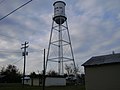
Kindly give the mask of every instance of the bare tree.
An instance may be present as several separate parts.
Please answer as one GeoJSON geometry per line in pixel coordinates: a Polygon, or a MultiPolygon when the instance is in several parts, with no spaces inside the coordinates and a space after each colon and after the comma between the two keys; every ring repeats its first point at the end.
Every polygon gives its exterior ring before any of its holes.
{"type": "Polygon", "coordinates": [[[48,73],[49,76],[57,76],[59,74],[53,70],[50,70],[48,73]]]}
{"type": "Polygon", "coordinates": [[[71,70],[71,66],[66,64],[65,65],[65,69],[68,75],[69,75],[71,70]]]}
{"type": "Polygon", "coordinates": [[[65,69],[68,75],[71,74],[75,74],[80,72],[80,69],[78,65],[75,67],[74,66],[72,63],[70,64],[65,64],[65,69]]]}

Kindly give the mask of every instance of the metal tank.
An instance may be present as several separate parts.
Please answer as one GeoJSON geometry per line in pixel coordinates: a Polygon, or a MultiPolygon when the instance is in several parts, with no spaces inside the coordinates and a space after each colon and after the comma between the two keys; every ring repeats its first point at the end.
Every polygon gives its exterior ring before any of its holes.
{"type": "Polygon", "coordinates": [[[47,68],[52,70],[52,69],[54,70],[59,69],[57,70],[59,75],[64,75],[65,65],[68,64],[73,63],[75,71],[76,71],[75,62],[73,53],[72,46],[69,33],[67,22],[67,18],[65,14],[65,6],[66,6],[65,2],[61,1],[56,1],[56,3],[55,1],[53,5],[54,7],[54,15],[52,25],[50,36],[49,44],[48,49],[46,60],[46,70],[45,70],[47,73],[47,68]],[[54,62],[54,65],[53,63],[51,68],[50,62],[54,62]],[[57,66],[59,67],[56,67],[57,66]]]}
{"type": "Polygon", "coordinates": [[[65,2],[61,1],[57,1],[53,4],[54,8],[54,15],[53,20],[58,24],[63,24],[66,20],[67,19],[65,15],[65,6],[66,6],[65,2]]]}

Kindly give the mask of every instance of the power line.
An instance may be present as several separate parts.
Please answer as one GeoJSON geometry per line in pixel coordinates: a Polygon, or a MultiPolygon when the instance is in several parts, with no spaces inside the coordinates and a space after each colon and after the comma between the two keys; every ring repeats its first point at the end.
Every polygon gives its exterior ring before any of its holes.
{"type": "MultiPolygon", "coordinates": [[[[5,50],[7,49],[3,50],[0,50],[0,53],[22,53],[22,51],[16,50],[17,51],[13,50],[15,51],[9,50],[5,50]]],[[[36,52],[40,53],[38,52],[42,53],[44,51],[42,50],[30,50],[29,53],[38,53],[36,52]]]]}
{"type": "Polygon", "coordinates": [[[0,50],[0,52],[7,53],[22,53],[19,51],[12,51],[4,50],[0,50]]]}
{"type": "Polygon", "coordinates": [[[0,52],[7,53],[20,53],[22,52],[17,52],[5,51],[0,51],[0,52]]]}
{"type": "Polygon", "coordinates": [[[29,3],[33,1],[34,0],[29,0],[29,1],[20,6],[6,15],[1,18],[0,17],[0,22],[2,20],[16,11],[29,3]]]}
{"type": "MultiPolygon", "coordinates": [[[[21,53],[23,51],[19,52],[21,51],[11,51],[5,50],[7,51],[3,50],[0,50],[0,54],[1,52],[6,53],[21,53]]],[[[42,51],[29,51],[29,53],[35,53],[39,52],[42,53],[42,51]]]]}
{"type": "Polygon", "coordinates": [[[39,50],[35,51],[29,51],[29,53],[35,53],[39,52],[42,53],[43,51],[44,50],[37,51],[39,50]]]}
{"type": "MultiPolygon", "coordinates": [[[[12,63],[11,64],[11,65],[15,64],[19,62],[23,59],[23,57],[21,58],[16,61],[12,63]]],[[[9,64],[5,64],[4,66],[3,64],[3,67],[7,65],[9,64]]]]}
{"type": "Polygon", "coordinates": [[[24,58],[22,56],[22,58],[11,64],[15,64],[19,62],[24,58]]]}

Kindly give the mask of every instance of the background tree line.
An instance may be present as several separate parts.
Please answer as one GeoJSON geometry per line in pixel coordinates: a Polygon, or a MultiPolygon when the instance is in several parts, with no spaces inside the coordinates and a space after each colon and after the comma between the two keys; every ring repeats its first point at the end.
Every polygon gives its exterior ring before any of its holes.
{"type": "Polygon", "coordinates": [[[18,68],[17,70],[17,67],[13,65],[9,65],[6,67],[2,67],[1,71],[0,72],[0,82],[5,83],[20,83],[21,81],[22,74],[20,72],[18,68]]]}
{"type": "MultiPolygon", "coordinates": [[[[0,82],[5,83],[21,83],[22,81],[21,80],[22,76],[22,72],[21,74],[19,70],[15,65],[9,65],[6,67],[2,67],[1,71],[0,72],[0,82]]],[[[66,73],[64,73],[64,77],[68,77],[68,81],[70,78],[70,81],[72,77],[73,79],[75,74],[77,75],[77,79],[81,80],[82,83],[84,83],[85,74],[84,76],[83,72],[82,74],[79,67],[78,66],[77,64],[76,68],[77,69],[75,69],[73,64],[67,64],[66,63],[65,68],[66,73]]],[[[38,74],[34,73],[36,72],[31,72],[30,75],[26,75],[32,78],[37,78],[35,77],[39,78],[37,77],[42,77],[43,73],[42,72],[38,74]]],[[[46,73],[48,77],[49,76],[59,76],[59,75],[56,71],[52,70],[51,70],[46,73]]]]}

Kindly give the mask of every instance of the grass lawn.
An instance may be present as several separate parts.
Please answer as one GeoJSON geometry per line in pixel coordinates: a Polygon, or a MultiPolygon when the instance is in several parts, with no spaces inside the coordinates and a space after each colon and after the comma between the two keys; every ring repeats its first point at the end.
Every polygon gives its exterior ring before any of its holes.
{"type": "MultiPolygon", "coordinates": [[[[0,90],[42,90],[42,87],[38,87],[26,86],[23,87],[22,85],[18,84],[3,84],[1,85],[0,83],[0,90]]],[[[85,87],[80,85],[75,85],[77,86],[66,86],[56,87],[58,86],[54,87],[45,87],[45,90],[85,90],[85,87]]]]}

